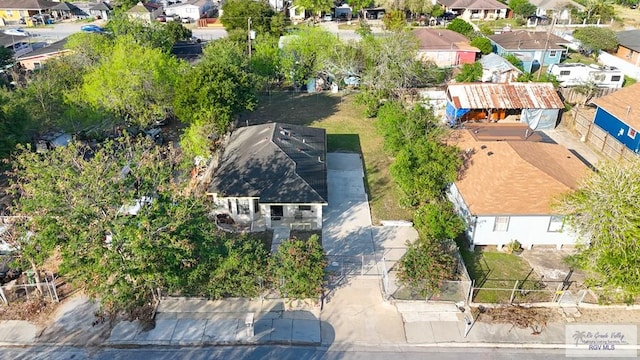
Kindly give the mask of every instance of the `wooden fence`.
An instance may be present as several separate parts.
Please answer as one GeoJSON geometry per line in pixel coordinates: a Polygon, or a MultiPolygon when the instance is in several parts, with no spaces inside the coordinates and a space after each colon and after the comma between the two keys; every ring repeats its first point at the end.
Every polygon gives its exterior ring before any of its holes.
{"type": "Polygon", "coordinates": [[[583,104],[587,103],[592,100],[612,93],[620,89],[606,88],[600,88],[595,91],[589,99],[587,96],[577,91],[575,87],[566,87],[559,90],[563,100],[568,103],[575,104],[583,104]]]}
{"type": "Polygon", "coordinates": [[[616,161],[622,160],[626,160],[630,161],[638,156],[635,153],[631,151],[616,139],[598,126],[594,124],[592,118],[583,114],[581,114],[579,110],[574,109],[574,124],[576,131],[580,134],[582,141],[585,141],[589,143],[609,158],[616,161]]]}

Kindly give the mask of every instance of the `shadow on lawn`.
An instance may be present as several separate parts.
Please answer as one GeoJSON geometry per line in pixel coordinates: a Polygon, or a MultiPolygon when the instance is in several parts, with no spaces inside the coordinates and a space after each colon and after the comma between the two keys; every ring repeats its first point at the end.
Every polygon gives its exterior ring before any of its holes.
{"type": "Polygon", "coordinates": [[[342,100],[341,95],[333,95],[325,92],[308,94],[309,93],[281,92],[262,93],[258,97],[258,104],[253,112],[247,112],[240,115],[238,122],[238,127],[275,122],[280,122],[299,125],[307,125],[315,121],[324,119],[334,114],[338,111],[338,106],[342,100]]]}

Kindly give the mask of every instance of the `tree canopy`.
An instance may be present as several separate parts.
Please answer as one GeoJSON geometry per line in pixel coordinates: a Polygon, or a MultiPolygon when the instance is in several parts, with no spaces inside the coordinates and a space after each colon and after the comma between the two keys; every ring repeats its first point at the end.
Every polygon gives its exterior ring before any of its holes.
{"type": "Polygon", "coordinates": [[[576,29],[572,35],[578,40],[579,40],[584,48],[597,52],[605,50],[611,50],[617,48],[618,42],[615,32],[608,28],[590,26],[587,27],[576,29]]]}
{"type": "Polygon", "coordinates": [[[122,36],[117,38],[115,43],[110,53],[102,58],[99,63],[84,76],[83,83],[78,92],[78,99],[88,103],[95,109],[103,109],[144,128],[148,127],[155,121],[164,119],[169,115],[175,85],[182,70],[182,65],[178,60],[160,49],[140,45],[130,36],[122,36]]]}
{"type": "Polygon", "coordinates": [[[638,249],[640,245],[640,184],[637,180],[640,175],[640,161],[633,159],[628,162],[609,162],[599,167],[598,172],[593,172],[582,182],[577,191],[567,194],[559,199],[556,210],[561,214],[566,214],[566,223],[572,227],[564,231],[577,231],[582,237],[579,253],[572,258],[572,263],[587,271],[590,285],[601,286],[614,290],[620,287],[630,298],[640,294],[640,274],[638,270],[640,263],[640,253],[638,249]]]}
{"type": "Polygon", "coordinates": [[[229,0],[224,3],[222,7],[223,12],[220,20],[227,31],[238,29],[242,29],[248,32],[248,19],[251,18],[251,29],[259,33],[267,33],[271,31],[271,18],[276,14],[267,2],[250,0],[229,0]]]}
{"type": "Polygon", "coordinates": [[[474,82],[478,81],[482,78],[483,70],[482,66],[479,62],[475,62],[470,64],[463,64],[461,71],[454,79],[458,82],[474,82]]]}
{"type": "Polygon", "coordinates": [[[294,6],[300,6],[306,10],[318,16],[321,12],[329,11],[334,5],[334,1],[330,0],[294,0],[293,3],[294,6]]]}
{"type": "Polygon", "coordinates": [[[535,14],[537,7],[529,2],[528,0],[509,0],[508,4],[509,8],[513,10],[514,14],[518,15],[518,16],[526,18],[527,17],[535,14]]]}
{"type": "Polygon", "coordinates": [[[474,38],[470,43],[470,45],[478,48],[484,55],[489,54],[493,52],[493,45],[489,39],[484,37],[478,37],[474,38]]]}
{"type": "Polygon", "coordinates": [[[474,32],[472,25],[461,19],[458,18],[454,19],[448,24],[446,28],[453,31],[457,32],[463,35],[468,37],[469,36],[474,32]]]}

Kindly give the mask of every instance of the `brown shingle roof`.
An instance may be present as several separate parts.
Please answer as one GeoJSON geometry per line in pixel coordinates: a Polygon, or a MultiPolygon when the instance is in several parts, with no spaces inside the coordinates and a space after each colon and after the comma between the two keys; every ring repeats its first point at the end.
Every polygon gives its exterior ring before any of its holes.
{"type": "Polygon", "coordinates": [[[504,9],[508,9],[508,6],[495,0],[439,0],[438,3],[448,8],[453,9],[460,9],[479,10],[488,9],[486,10],[504,9]]]}
{"type": "Polygon", "coordinates": [[[560,45],[569,45],[571,43],[558,36],[544,32],[532,32],[524,30],[519,31],[509,31],[496,35],[488,36],[491,40],[506,50],[512,51],[519,50],[544,50],[545,48],[549,51],[566,49],[567,48],[560,45]],[[549,40],[547,47],[547,36],[549,40]]]}
{"type": "Polygon", "coordinates": [[[457,109],[561,109],[565,106],[551,83],[464,83],[462,84],[452,84],[447,87],[447,97],[457,109]]]}
{"type": "MultiPolygon", "coordinates": [[[[546,215],[554,213],[551,207],[553,199],[561,194],[575,189],[579,180],[590,172],[589,168],[567,149],[557,144],[529,141],[476,141],[469,130],[456,130],[449,141],[468,153],[467,167],[461,179],[455,182],[456,186],[473,215],[546,215]]],[[[500,124],[493,124],[489,126],[500,126],[500,124]]]]}
{"type": "Polygon", "coordinates": [[[635,84],[621,89],[611,94],[596,99],[592,101],[595,104],[620,120],[624,122],[636,130],[640,130],[640,106],[637,105],[640,98],[640,83],[635,84]]]}
{"type": "Polygon", "coordinates": [[[460,50],[480,52],[480,50],[470,45],[468,40],[465,36],[453,31],[445,29],[427,29],[424,28],[413,30],[413,34],[417,37],[419,44],[419,50],[438,51],[443,51],[460,50]]]}
{"type": "Polygon", "coordinates": [[[42,10],[49,9],[53,7],[58,4],[51,1],[45,0],[0,0],[0,9],[31,10],[42,10]]]}

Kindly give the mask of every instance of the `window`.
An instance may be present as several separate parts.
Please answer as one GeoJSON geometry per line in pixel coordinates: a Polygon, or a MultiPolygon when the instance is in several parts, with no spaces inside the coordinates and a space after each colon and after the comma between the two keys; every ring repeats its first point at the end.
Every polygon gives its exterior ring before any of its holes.
{"type": "Polygon", "coordinates": [[[560,71],[560,76],[568,76],[570,75],[570,71],[564,70],[565,71],[560,71]]]}
{"type": "Polygon", "coordinates": [[[549,53],[549,57],[556,57],[557,55],[557,51],[550,51],[549,53]]]}
{"type": "Polygon", "coordinates": [[[300,205],[298,208],[299,211],[311,211],[311,206],[309,205],[300,205]]]}
{"type": "Polygon", "coordinates": [[[558,232],[562,231],[564,223],[564,220],[562,216],[551,216],[548,228],[548,232],[558,232]]]}
{"type": "Polygon", "coordinates": [[[635,139],[636,135],[636,131],[634,129],[630,128],[629,128],[628,132],[628,136],[633,139],[635,139]]]}
{"type": "Polygon", "coordinates": [[[508,231],[509,222],[510,218],[508,217],[495,217],[494,229],[492,230],[495,232],[504,232],[508,231]]]}
{"type": "Polygon", "coordinates": [[[617,75],[615,75],[611,77],[611,81],[613,82],[617,82],[621,80],[621,76],[617,75]]]}
{"type": "Polygon", "coordinates": [[[245,199],[246,200],[237,199],[236,202],[237,207],[238,211],[238,214],[242,215],[246,215],[250,214],[250,212],[249,201],[245,199]]]}
{"type": "Polygon", "coordinates": [[[12,10],[6,10],[6,15],[8,18],[12,18],[13,17],[12,10]]]}

